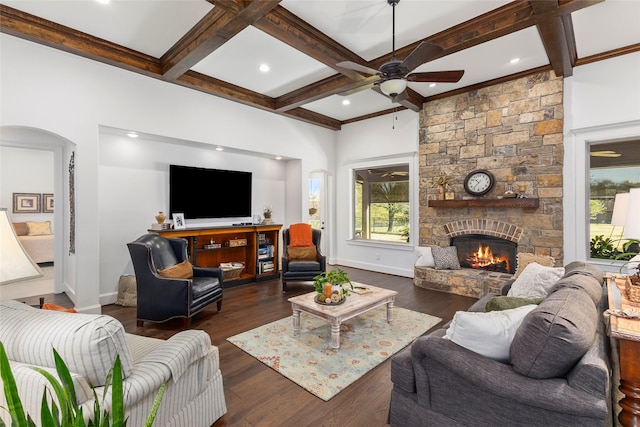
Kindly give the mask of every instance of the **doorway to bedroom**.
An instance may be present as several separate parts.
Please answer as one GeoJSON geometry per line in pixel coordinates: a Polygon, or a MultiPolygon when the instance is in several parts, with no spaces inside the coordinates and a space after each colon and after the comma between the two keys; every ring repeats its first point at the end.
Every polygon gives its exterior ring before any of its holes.
{"type": "Polygon", "coordinates": [[[55,252],[54,219],[54,154],[52,150],[0,145],[0,206],[6,208],[19,240],[26,252],[42,271],[42,277],[34,279],[9,283],[0,286],[0,300],[17,299],[38,295],[55,293],[55,278],[54,256],[55,252]]]}

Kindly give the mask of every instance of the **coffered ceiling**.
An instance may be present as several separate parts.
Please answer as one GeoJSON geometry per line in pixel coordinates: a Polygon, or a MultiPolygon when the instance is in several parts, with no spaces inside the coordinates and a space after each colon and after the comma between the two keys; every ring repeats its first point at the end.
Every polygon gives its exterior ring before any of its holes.
{"type": "Polygon", "coordinates": [[[396,6],[395,45],[397,59],[404,60],[421,41],[429,41],[444,48],[437,58],[414,69],[419,72],[463,69],[465,73],[460,82],[436,84],[409,82],[406,99],[395,104],[375,87],[344,96],[340,94],[362,86],[362,81],[371,75],[338,67],[338,62],[351,61],[377,70],[392,57],[392,7],[384,0],[111,0],[107,5],[94,0],[0,0],[0,31],[88,58],[271,112],[332,129],[340,129],[341,125],[406,108],[419,111],[425,101],[541,70],[554,70],[556,74],[569,77],[576,66],[640,50],[640,0],[520,0],[511,2],[498,0],[403,0],[396,6]],[[258,70],[263,63],[269,66],[268,73],[258,70]]]}

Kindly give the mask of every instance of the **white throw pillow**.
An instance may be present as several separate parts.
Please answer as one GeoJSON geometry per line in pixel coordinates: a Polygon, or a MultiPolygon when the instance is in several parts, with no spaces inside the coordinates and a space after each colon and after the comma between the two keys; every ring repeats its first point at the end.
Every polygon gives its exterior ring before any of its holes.
{"type": "Polygon", "coordinates": [[[563,267],[549,267],[543,266],[535,262],[528,264],[512,285],[507,295],[513,297],[536,298],[545,298],[548,294],[548,292],[563,275],[565,271],[563,267]]]}
{"type": "Polygon", "coordinates": [[[527,314],[538,306],[532,304],[508,310],[485,312],[466,312],[460,311],[456,313],[444,337],[461,346],[479,354],[497,361],[505,363],[509,361],[509,352],[512,341],[518,328],[527,314]]]}
{"type": "Polygon", "coordinates": [[[433,256],[431,247],[423,247],[419,246],[415,248],[415,252],[417,256],[417,259],[414,266],[423,267],[430,267],[435,268],[435,261],[433,256]]]}

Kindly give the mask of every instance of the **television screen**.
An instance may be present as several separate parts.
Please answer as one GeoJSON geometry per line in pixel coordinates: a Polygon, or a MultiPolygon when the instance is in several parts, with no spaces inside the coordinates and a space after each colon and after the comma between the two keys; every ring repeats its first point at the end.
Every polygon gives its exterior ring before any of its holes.
{"type": "Polygon", "coordinates": [[[252,189],[252,173],[248,172],[212,169],[175,165],[170,165],[170,213],[184,213],[186,219],[207,218],[227,218],[248,217],[252,215],[251,207],[252,189]]]}

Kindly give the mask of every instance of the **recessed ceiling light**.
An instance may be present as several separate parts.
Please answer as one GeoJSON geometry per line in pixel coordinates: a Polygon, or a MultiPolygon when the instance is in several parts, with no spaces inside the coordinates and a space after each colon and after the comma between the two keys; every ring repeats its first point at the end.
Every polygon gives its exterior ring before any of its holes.
{"type": "Polygon", "coordinates": [[[280,160],[283,158],[280,156],[276,156],[275,158],[276,160],[280,160]]]}
{"type": "Polygon", "coordinates": [[[217,151],[223,151],[224,149],[223,147],[219,146],[218,146],[214,149],[217,151]]]}
{"type": "Polygon", "coordinates": [[[270,71],[270,67],[266,64],[262,64],[259,66],[259,70],[264,73],[265,73],[270,71]]]}
{"type": "Polygon", "coordinates": [[[432,88],[437,86],[437,84],[435,83],[430,83],[429,86],[430,87],[432,88]]]}
{"type": "Polygon", "coordinates": [[[517,57],[510,60],[511,65],[512,64],[518,63],[520,60],[521,59],[517,57]]]}
{"type": "Polygon", "coordinates": [[[110,0],[96,0],[98,3],[103,4],[109,4],[110,2],[110,0]]]}
{"type": "Polygon", "coordinates": [[[342,102],[342,105],[350,105],[350,100],[346,99],[345,98],[342,102]]]}
{"type": "Polygon", "coordinates": [[[137,138],[140,136],[135,132],[127,132],[126,135],[131,138],[137,138]]]}

